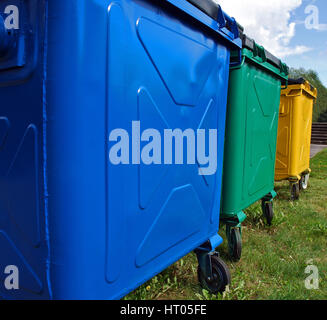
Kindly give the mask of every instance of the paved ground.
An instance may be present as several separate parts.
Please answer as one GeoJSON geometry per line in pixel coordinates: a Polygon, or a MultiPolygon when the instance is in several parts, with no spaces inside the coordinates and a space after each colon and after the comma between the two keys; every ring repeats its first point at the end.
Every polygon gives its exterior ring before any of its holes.
{"type": "Polygon", "coordinates": [[[311,147],[311,158],[312,158],[318,153],[323,150],[327,148],[327,145],[318,145],[312,144],[311,147]]]}

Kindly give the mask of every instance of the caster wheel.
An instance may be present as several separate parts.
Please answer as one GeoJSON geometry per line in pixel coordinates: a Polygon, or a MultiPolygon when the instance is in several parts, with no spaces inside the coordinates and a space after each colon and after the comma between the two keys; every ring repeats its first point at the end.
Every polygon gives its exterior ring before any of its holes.
{"type": "Polygon", "coordinates": [[[300,193],[300,184],[298,183],[294,183],[290,185],[291,193],[291,200],[293,200],[294,201],[299,199],[300,193]]]}
{"type": "Polygon", "coordinates": [[[264,216],[266,219],[268,225],[271,227],[274,216],[273,207],[273,203],[271,202],[264,202],[263,200],[262,204],[262,208],[264,216]]]}
{"type": "Polygon", "coordinates": [[[310,174],[305,174],[307,175],[302,176],[300,183],[301,190],[307,190],[308,186],[308,185],[310,174]]]}
{"type": "Polygon", "coordinates": [[[213,279],[207,279],[203,274],[201,270],[200,266],[198,266],[198,279],[202,287],[207,290],[211,293],[213,294],[222,293],[225,291],[227,286],[229,285],[231,281],[231,277],[230,272],[228,267],[219,257],[215,256],[211,256],[210,259],[211,259],[212,271],[213,279]]]}
{"type": "Polygon", "coordinates": [[[240,228],[232,228],[230,229],[230,233],[228,236],[228,244],[229,254],[231,258],[235,261],[239,261],[241,259],[242,251],[242,240],[241,235],[240,228]]]}

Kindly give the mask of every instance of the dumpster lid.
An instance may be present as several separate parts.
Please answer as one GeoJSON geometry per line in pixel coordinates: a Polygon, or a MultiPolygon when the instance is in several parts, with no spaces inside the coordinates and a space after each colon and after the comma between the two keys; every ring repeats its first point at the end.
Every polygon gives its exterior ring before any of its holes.
{"type": "Polygon", "coordinates": [[[239,36],[239,31],[238,24],[234,18],[232,18],[222,10],[219,4],[213,0],[165,0],[169,2],[206,25],[221,35],[228,40],[233,44],[239,49],[242,47],[241,40],[239,36]],[[192,10],[193,7],[196,10],[192,10]]]}
{"type": "Polygon", "coordinates": [[[290,85],[300,84],[304,84],[306,81],[305,79],[301,77],[302,78],[295,79],[289,78],[288,83],[290,85]]]}
{"type": "MultiPolygon", "coordinates": [[[[243,44],[243,48],[246,48],[252,51],[256,50],[256,43],[255,41],[244,34],[241,34],[242,44],[243,44]]],[[[264,48],[266,59],[267,57],[267,61],[273,65],[279,68],[281,68],[282,62],[280,59],[275,56],[265,49],[264,48]]]]}
{"type": "Polygon", "coordinates": [[[296,79],[290,78],[288,80],[288,85],[302,85],[307,83],[310,87],[310,90],[313,91],[315,90],[315,87],[306,80],[305,78],[301,77],[296,79]]]}
{"type": "Polygon", "coordinates": [[[217,20],[219,7],[218,3],[217,3],[212,0],[186,0],[189,2],[213,19],[216,20],[217,20]]]}
{"type": "MultiPolygon", "coordinates": [[[[212,0],[186,0],[189,2],[199,9],[200,10],[216,21],[218,21],[220,6],[216,1],[212,0]]],[[[239,34],[243,33],[244,29],[240,24],[236,23],[239,33],[239,34]]]]}

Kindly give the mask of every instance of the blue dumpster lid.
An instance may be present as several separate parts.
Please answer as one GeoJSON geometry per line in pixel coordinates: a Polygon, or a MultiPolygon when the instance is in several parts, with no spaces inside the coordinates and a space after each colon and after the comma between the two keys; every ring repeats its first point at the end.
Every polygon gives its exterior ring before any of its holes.
{"type": "Polygon", "coordinates": [[[215,20],[218,18],[218,11],[219,5],[215,2],[212,0],[186,0],[189,2],[205,13],[209,16],[215,20]]]}
{"type": "MultiPolygon", "coordinates": [[[[213,0],[186,0],[191,3],[209,16],[213,19],[217,21],[219,15],[220,5],[216,2],[213,0]]],[[[240,33],[244,31],[244,28],[236,22],[239,32],[240,33]]],[[[227,14],[225,13],[224,13],[225,15],[227,14]]]]}
{"type": "Polygon", "coordinates": [[[194,18],[201,23],[209,28],[229,42],[233,47],[242,48],[242,42],[239,36],[239,32],[238,25],[235,19],[227,15],[221,8],[217,3],[212,0],[165,0],[166,2],[171,4],[181,10],[185,13],[194,18]]]}

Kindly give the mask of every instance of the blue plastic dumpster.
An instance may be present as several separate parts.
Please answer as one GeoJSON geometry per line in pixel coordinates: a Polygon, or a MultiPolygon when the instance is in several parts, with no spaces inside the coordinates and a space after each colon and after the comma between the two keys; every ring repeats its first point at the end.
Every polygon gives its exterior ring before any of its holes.
{"type": "MultiPolygon", "coordinates": [[[[201,283],[213,291],[222,291],[230,280],[228,269],[213,250],[223,242],[218,232],[228,75],[231,51],[241,47],[235,20],[229,17],[210,1],[169,0],[165,1],[117,0],[62,0],[38,1],[2,0],[0,7],[0,100],[0,297],[6,299],[119,299],[194,249],[199,259],[199,276],[201,283]],[[200,175],[199,164],[147,164],[137,160],[138,152],[146,143],[129,141],[131,163],[115,163],[109,159],[115,144],[110,138],[115,130],[123,130],[134,139],[133,124],[140,124],[140,130],[152,128],[161,133],[166,129],[218,129],[218,153],[217,170],[212,175],[200,175]]],[[[123,158],[123,149],[116,153],[123,158]]]]}

